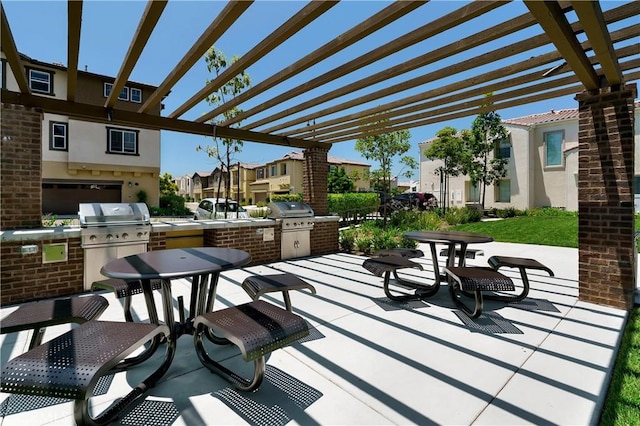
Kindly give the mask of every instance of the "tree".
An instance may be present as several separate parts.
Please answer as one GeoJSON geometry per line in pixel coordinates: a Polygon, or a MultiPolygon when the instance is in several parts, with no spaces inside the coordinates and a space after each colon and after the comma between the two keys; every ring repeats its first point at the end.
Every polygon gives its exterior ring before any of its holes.
{"type": "MultiPolygon", "coordinates": [[[[234,158],[234,154],[241,152],[243,141],[237,139],[221,138],[217,138],[214,131],[213,137],[214,145],[203,148],[199,146],[195,149],[206,151],[208,156],[214,158],[219,162],[224,179],[218,180],[217,197],[221,199],[221,188],[224,184],[224,193],[228,196],[231,189],[230,174],[231,166],[237,162],[234,158]]],[[[243,70],[215,91],[205,98],[211,106],[215,107],[225,103],[228,98],[235,98],[252,84],[249,75],[243,70]]],[[[226,69],[229,63],[232,64],[240,58],[233,56],[229,62],[224,53],[212,46],[205,55],[205,59],[207,66],[209,72],[215,72],[216,78],[226,69]]],[[[223,121],[229,120],[244,112],[240,108],[234,107],[226,110],[222,113],[223,121]]],[[[216,119],[212,119],[209,123],[216,124],[216,119]]],[[[242,122],[238,122],[233,125],[239,127],[242,122]]],[[[212,81],[207,79],[206,84],[212,81]]],[[[225,218],[226,216],[226,206],[225,208],[225,218]]]]}
{"type": "Polygon", "coordinates": [[[172,175],[166,172],[160,176],[159,184],[160,194],[162,196],[172,195],[176,195],[178,190],[178,185],[174,181],[172,175]]]}
{"type": "Polygon", "coordinates": [[[354,186],[354,182],[347,174],[344,167],[335,167],[329,171],[328,176],[328,193],[344,193],[353,191],[354,186]]]}
{"type": "Polygon", "coordinates": [[[500,142],[508,139],[508,132],[502,124],[500,115],[494,111],[479,114],[474,120],[472,124],[472,130],[473,138],[471,138],[469,148],[471,155],[471,160],[465,167],[470,180],[473,185],[482,184],[481,191],[481,204],[483,208],[485,204],[486,186],[495,184],[502,178],[506,176],[508,159],[494,155],[498,150],[500,142]]]}
{"type": "MultiPolygon", "coordinates": [[[[416,160],[410,156],[403,156],[411,147],[409,140],[411,135],[407,129],[393,132],[364,137],[357,140],[354,148],[363,155],[368,160],[373,160],[379,162],[379,169],[371,170],[371,176],[381,184],[382,191],[390,192],[391,171],[394,158],[400,156],[400,163],[409,169],[401,175],[408,177],[412,176],[412,170],[416,169],[418,165],[416,160]]],[[[385,119],[368,125],[366,127],[378,128],[383,127],[385,119]]],[[[374,182],[374,187],[378,186],[374,182]]]]}
{"type": "Polygon", "coordinates": [[[448,177],[452,176],[455,177],[465,172],[465,166],[469,164],[471,160],[471,153],[469,149],[471,140],[473,138],[472,133],[468,130],[463,130],[459,132],[453,127],[448,126],[437,132],[436,137],[423,154],[431,160],[438,159],[443,161],[443,166],[439,167],[436,171],[442,178],[443,188],[441,188],[441,201],[443,201],[443,207],[446,207],[447,195],[447,185],[448,177]]]}

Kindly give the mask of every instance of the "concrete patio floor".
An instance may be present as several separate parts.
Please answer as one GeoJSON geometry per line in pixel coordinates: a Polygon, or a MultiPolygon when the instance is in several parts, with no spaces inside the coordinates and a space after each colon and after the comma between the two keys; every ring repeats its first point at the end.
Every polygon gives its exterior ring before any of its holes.
{"type": "MultiPolygon", "coordinates": [[[[381,280],[360,266],[365,258],[344,253],[277,262],[222,273],[215,308],[249,301],[240,284],[247,275],[292,272],[315,286],[318,293],[292,292],[293,309],[313,326],[309,338],[269,355],[265,380],[257,392],[246,394],[235,391],[227,382],[202,367],[194,351],[192,336],[181,336],[173,364],[158,386],[148,391],[145,400],[134,405],[116,424],[128,425],[204,425],[255,424],[259,425],[434,424],[597,424],[626,315],[624,311],[577,301],[578,250],[518,244],[492,243],[473,246],[485,252],[467,264],[486,266],[488,257],[495,254],[535,258],[553,270],[555,278],[533,270],[529,275],[532,288],[528,298],[516,305],[486,301],[482,317],[472,322],[454,307],[446,287],[425,302],[397,303],[385,299],[381,280]]],[[[73,424],[73,403],[63,400],[0,394],[1,426],[73,424]]],[[[106,404],[135,385],[147,368],[145,364],[114,376],[106,396],[96,397],[97,404],[106,404]]],[[[1,360],[3,364],[26,349],[30,333],[2,335],[1,360]]],[[[237,368],[246,367],[234,347],[220,347],[215,354],[237,368]]],[[[121,301],[106,293],[110,306],[100,319],[123,320],[121,301]]],[[[183,280],[172,285],[174,298],[182,294],[188,300],[190,282],[183,280]]],[[[431,259],[417,259],[427,271],[410,270],[417,277],[432,278],[431,259]]],[[[138,318],[146,318],[142,296],[134,296],[134,308],[138,318]]],[[[68,326],[50,328],[44,339],[63,332],[68,326]]],[[[504,268],[501,272],[520,282],[518,271],[504,268]]],[[[279,293],[264,299],[283,306],[279,293]]],[[[12,308],[4,308],[0,313],[3,318],[12,308]]],[[[429,246],[419,246],[426,254],[429,246]]]]}

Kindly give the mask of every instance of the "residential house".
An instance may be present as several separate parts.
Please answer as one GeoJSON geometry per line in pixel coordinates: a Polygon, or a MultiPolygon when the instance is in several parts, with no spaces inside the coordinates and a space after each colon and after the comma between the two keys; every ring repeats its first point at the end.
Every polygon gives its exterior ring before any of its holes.
{"type": "MultiPolygon", "coordinates": [[[[78,204],[86,202],[137,202],[144,191],[148,204],[157,205],[159,201],[160,147],[160,131],[109,125],[102,123],[90,122],[58,114],[42,113],[42,212],[63,215],[78,213],[78,204]]],[[[67,95],[67,70],[62,64],[41,62],[21,54],[20,59],[25,69],[29,87],[33,95],[65,100],[67,95]]],[[[103,107],[113,85],[115,78],[85,71],[78,71],[75,102],[103,107]]],[[[136,111],[157,87],[135,82],[127,82],[120,94],[115,109],[136,111]]],[[[2,53],[1,58],[2,88],[19,92],[18,84],[2,53]]],[[[149,113],[159,115],[161,106],[159,105],[149,113]]]]}
{"type": "MultiPolygon", "coordinates": [[[[485,208],[502,208],[513,207],[519,209],[550,207],[562,208],[573,211],[578,211],[578,109],[564,109],[501,121],[509,133],[509,139],[502,142],[494,154],[508,159],[507,175],[495,185],[486,187],[485,208]]],[[[446,194],[444,190],[445,185],[437,171],[443,165],[441,160],[430,160],[423,156],[433,138],[419,144],[420,152],[420,179],[422,192],[432,192],[441,199],[446,196],[450,206],[462,206],[480,201],[480,189],[478,185],[472,186],[468,176],[449,177],[446,194]]],[[[636,199],[640,199],[640,103],[635,103],[635,183],[636,199]]],[[[640,210],[640,203],[636,202],[636,210],[640,210]]]]}
{"type": "Polygon", "coordinates": [[[184,175],[178,178],[174,178],[174,182],[178,189],[177,194],[189,199],[193,198],[193,183],[192,176],[188,175],[184,175]]]}
{"type": "Polygon", "coordinates": [[[197,203],[207,196],[205,194],[209,189],[214,187],[214,179],[213,172],[205,171],[200,171],[194,173],[191,178],[192,180],[192,196],[197,203]]]}

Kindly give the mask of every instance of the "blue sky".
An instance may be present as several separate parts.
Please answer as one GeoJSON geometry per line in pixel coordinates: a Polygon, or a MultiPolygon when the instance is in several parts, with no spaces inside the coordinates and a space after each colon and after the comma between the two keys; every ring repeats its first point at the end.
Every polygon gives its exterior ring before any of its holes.
{"type": "MultiPolygon", "coordinates": [[[[224,1],[194,1],[170,0],[130,80],[159,85],[224,6],[224,1]]],[[[116,76],[147,2],[141,1],[89,1],[84,1],[79,66],[95,73],[116,76]]],[[[66,1],[2,0],[19,51],[39,61],[66,63],[66,1]]],[[[258,65],[246,70],[254,81],[261,81],[385,7],[388,2],[344,0],[270,54],[258,65]]],[[[456,1],[433,1],[414,12],[290,80],[273,88],[246,104],[245,109],[257,105],[278,93],[333,68],[346,58],[351,59],[411,30],[464,4],[456,1]]],[[[242,31],[233,31],[223,36],[215,45],[229,56],[242,55],[306,4],[299,1],[259,1],[248,8],[239,21],[242,31]]],[[[217,165],[203,153],[195,151],[197,146],[211,144],[211,138],[162,131],[161,171],[170,173],[175,177],[199,171],[211,170],[217,165]]],[[[408,48],[295,99],[306,99],[372,74],[431,50],[436,43],[449,43],[476,30],[478,23],[472,22],[408,48]]],[[[174,88],[165,102],[165,114],[172,112],[202,87],[209,76],[203,59],[198,62],[174,88]]],[[[578,107],[572,95],[497,111],[504,118],[511,118],[557,109],[578,107]]],[[[436,132],[447,125],[460,129],[470,127],[474,116],[411,129],[412,156],[419,159],[418,143],[435,136],[436,132]]],[[[280,157],[292,149],[247,142],[236,160],[248,162],[266,162],[280,157]]],[[[333,156],[366,162],[354,148],[355,141],[336,143],[328,153],[333,156]]],[[[397,82],[462,61],[464,56],[457,55],[391,80],[397,82]]],[[[480,18],[482,25],[493,25],[505,19],[501,8],[480,18]]],[[[211,110],[210,106],[203,101],[181,118],[193,119],[211,110]]],[[[542,31],[536,26],[513,34],[510,43],[538,34],[542,31]]],[[[514,2],[507,7],[514,15],[527,12],[522,2],[514,2]]],[[[512,57],[485,67],[488,71],[514,62],[512,57]]],[[[515,60],[521,60],[549,50],[541,49],[526,52],[515,60]]],[[[602,1],[603,11],[618,6],[622,2],[602,1]]],[[[466,77],[462,73],[447,79],[446,84],[466,77]]],[[[490,49],[503,47],[505,39],[491,44],[490,49]]],[[[390,97],[372,102],[370,106],[394,100],[390,97]]],[[[420,92],[435,87],[431,85],[415,89],[420,92]]],[[[476,48],[467,55],[475,56],[480,53],[476,48]]],[[[397,95],[404,98],[412,93],[407,91],[397,95]]],[[[281,108],[268,111],[272,113],[287,107],[285,102],[281,108]]],[[[258,115],[247,120],[251,122],[263,117],[258,115]]]]}

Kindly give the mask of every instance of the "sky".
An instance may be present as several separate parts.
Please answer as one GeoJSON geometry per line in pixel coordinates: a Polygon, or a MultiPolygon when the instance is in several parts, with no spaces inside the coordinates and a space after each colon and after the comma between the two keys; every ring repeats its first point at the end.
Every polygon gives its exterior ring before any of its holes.
{"type": "MultiPolygon", "coordinates": [[[[180,60],[224,6],[224,1],[202,1],[170,0],[129,80],[158,86],[180,60]]],[[[98,74],[116,76],[146,5],[144,1],[106,1],[84,0],[79,67],[98,74]]],[[[2,0],[18,51],[40,61],[67,64],[67,28],[66,1],[2,0]]],[[[381,1],[344,0],[270,54],[256,66],[248,67],[247,72],[255,83],[261,81],[385,7],[389,3],[381,1]]],[[[439,0],[432,2],[314,67],[256,97],[243,106],[248,109],[291,87],[328,71],[347,58],[353,58],[424,24],[424,16],[428,21],[462,6],[464,2],[439,0]]],[[[257,0],[240,18],[240,31],[226,33],[215,45],[228,56],[242,55],[304,6],[305,2],[257,0]]],[[[211,137],[161,131],[161,173],[169,173],[175,177],[192,174],[197,171],[210,171],[218,165],[195,147],[212,145],[211,137]]],[[[408,48],[326,85],[297,97],[295,101],[316,96],[336,87],[367,76],[432,49],[435,43],[450,43],[477,30],[475,21],[408,48]]],[[[172,112],[200,89],[211,76],[207,70],[205,61],[201,60],[178,82],[164,102],[164,115],[172,112]]],[[[520,117],[545,111],[578,107],[573,95],[496,111],[505,119],[520,117]]],[[[449,125],[459,130],[470,128],[474,116],[410,129],[411,150],[407,154],[419,159],[418,143],[436,136],[437,131],[449,125]]],[[[237,161],[263,163],[280,158],[293,148],[245,142],[242,152],[235,157],[237,161]]],[[[334,144],[328,155],[376,165],[362,157],[354,148],[355,141],[334,144]]],[[[397,82],[462,61],[464,57],[448,58],[391,80],[397,82]]],[[[549,48],[534,50],[485,67],[489,70],[546,52],[549,48]]],[[[536,26],[510,35],[509,44],[538,34],[542,30],[536,26]]],[[[193,119],[213,109],[206,102],[202,102],[180,118],[193,119]]],[[[486,24],[493,25],[506,18],[501,8],[482,17],[486,24]]],[[[507,6],[518,14],[526,12],[526,7],[519,1],[507,6]]],[[[607,10],[626,2],[602,1],[602,9],[607,10]]],[[[465,78],[464,73],[450,77],[444,84],[465,78]]],[[[504,38],[483,49],[503,47],[504,38]]],[[[373,102],[370,106],[394,100],[390,97],[373,102]]],[[[405,171],[396,163],[393,174],[405,171]]],[[[414,89],[421,92],[435,86],[431,85],[414,89]]],[[[410,90],[396,95],[402,97],[410,95],[410,90]]],[[[288,107],[286,103],[269,113],[288,107]]],[[[479,51],[473,50],[469,54],[476,57],[479,51]]],[[[258,115],[247,120],[254,121],[262,117],[258,115]]]]}

